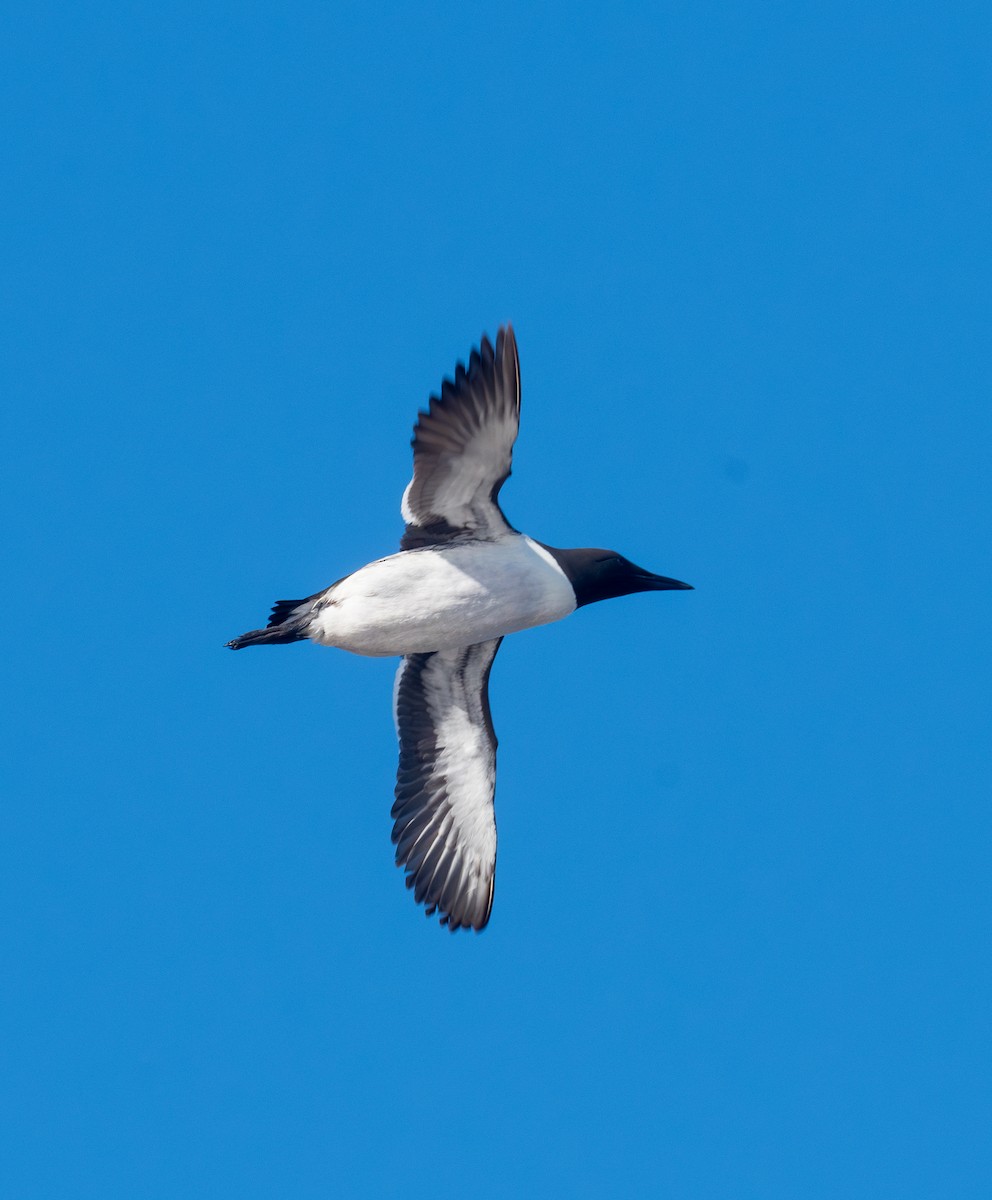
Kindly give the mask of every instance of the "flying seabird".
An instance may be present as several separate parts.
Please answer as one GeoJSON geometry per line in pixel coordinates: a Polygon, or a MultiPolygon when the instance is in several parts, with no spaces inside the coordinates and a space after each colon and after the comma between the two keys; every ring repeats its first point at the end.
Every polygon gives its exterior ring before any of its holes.
{"type": "Polygon", "coordinates": [[[399,766],[392,815],[396,860],[417,900],[451,929],[484,929],[492,909],[497,840],[494,813],[496,740],[488,698],[488,678],[503,636],[561,619],[585,604],[638,592],[692,588],[688,584],[641,569],[615,551],[587,548],[561,550],[533,540],[508,524],[497,498],[510,472],[520,413],[520,375],[516,340],[509,324],[499,330],[494,348],[485,335],[479,345],[420,413],[412,437],[414,472],[400,506],[406,525],[399,552],[373,562],[306,599],[277,601],[266,628],[247,632],[226,644],[232,648],[308,640],[368,656],[402,656],[394,687],[394,711],[399,741],[399,766]]]}

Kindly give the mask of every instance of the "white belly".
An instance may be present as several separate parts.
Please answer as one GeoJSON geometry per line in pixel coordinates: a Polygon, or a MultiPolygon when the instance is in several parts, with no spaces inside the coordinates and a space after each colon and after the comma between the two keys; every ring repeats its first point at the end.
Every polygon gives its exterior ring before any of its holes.
{"type": "Polygon", "coordinates": [[[527,537],[515,534],[485,545],[456,546],[449,549],[404,551],[372,563],[339,582],[327,595],[325,605],[315,615],[308,634],[314,641],[370,656],[390,656],[460,647],[560,619],[575,609],[575,597],[571,585],[551,555],[527,537]]]}

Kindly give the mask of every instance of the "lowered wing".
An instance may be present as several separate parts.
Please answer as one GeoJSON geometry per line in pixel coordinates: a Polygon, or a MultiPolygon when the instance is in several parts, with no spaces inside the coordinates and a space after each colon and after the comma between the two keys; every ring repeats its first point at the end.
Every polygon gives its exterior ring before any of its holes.
{"type": "Polygon", "coordinates": [[[407,871],[406,886],[413,888],[416,902],[426,904],[429,917],[436,911],[452,930],[465,927],[481,930],[488,922],[492,905],[496,854],[496,830],[494,812],[496,740],[488,702],[488,678],[501,638],[466,647],[405,656],[396,676],[394,706],[400,749],[392,839],[396,847],[396,862],[407,871]]]}

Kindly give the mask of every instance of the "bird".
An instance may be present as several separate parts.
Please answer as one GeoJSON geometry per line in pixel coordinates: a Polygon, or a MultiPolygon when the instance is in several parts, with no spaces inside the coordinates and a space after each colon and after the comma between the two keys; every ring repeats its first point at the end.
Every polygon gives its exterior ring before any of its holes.
{"type": "Polygon", "coordinates": [[[449,928],[481,931],[489,922],[493,903],[497,842],[494,806],[497,744],[488,696],[488,682],[495,657],[505,635],[559,620],[588,604],[639,592],[692,589],[692,585],[642,569],[615,551],[593,548],[559,549],[533,539],[510,525],[499,504],[500,491],[511,472],[512,451],[518,434],[521,396],[519,356],[512,324],[499,327],[494,346],[486,335],[418,414],[412,435],[413,476],[402,497],[401,513],[406,525],[398,552],[374,561],[305,599],[276,601],[266,627],[244,633],[226,644],[233,649],[307,640],[365,656],[401,658],[394,684],[393,708],[399,744],[399,762],[392,811],[395,858],[417,902],[449,928]]]}

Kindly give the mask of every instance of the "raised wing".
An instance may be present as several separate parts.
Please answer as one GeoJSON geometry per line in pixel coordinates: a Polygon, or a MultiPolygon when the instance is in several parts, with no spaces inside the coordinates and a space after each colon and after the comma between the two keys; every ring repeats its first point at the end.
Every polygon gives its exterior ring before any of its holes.
{"type": "Polygon", "coordinates": [[[512,327],[508,325],[498,331],[495,350],[485,335],[478,350],[472,350],[467,369],[459,362],[453,380],[444,379],[440,396],[431,395],[428,411],[420,413],[413,432],[414,475],[404,494],[401,512],[408,526],[401,541],[401,549],[442,544],[464,533],[479,538],[494,538],[511,529],[497,503],[498,492],[511,471],[512,448],[518,434],[520,403],[519,359],[512,327]]]}
{"type": "Polygon", "coordinates": [[[402,661],[396,678],[394,706],[400,749],[392,839],[396,847],[396,863],[407,871],[406,886],[413,888],[416,902],[426,904],[428,917],[438,910],[441,921],[453,930],[466,926],[480,931],[488,922],[492,905],[496,854],[496,831],[494,811],[496,741],[488,700],[488,679],[501,638],[466,647],[407,656],[402,661]]]}

